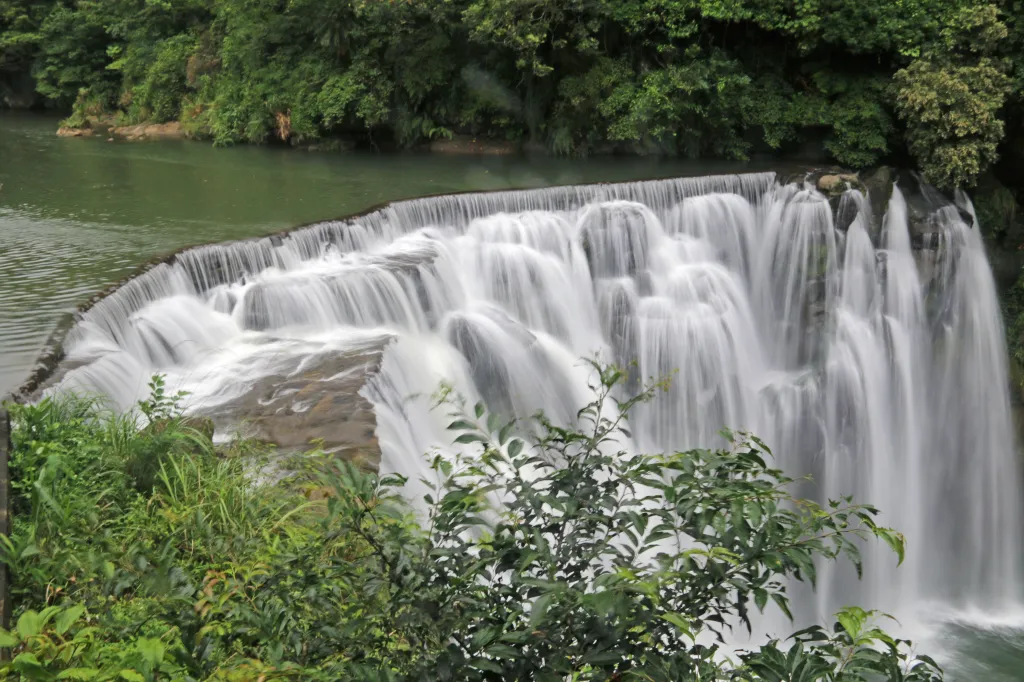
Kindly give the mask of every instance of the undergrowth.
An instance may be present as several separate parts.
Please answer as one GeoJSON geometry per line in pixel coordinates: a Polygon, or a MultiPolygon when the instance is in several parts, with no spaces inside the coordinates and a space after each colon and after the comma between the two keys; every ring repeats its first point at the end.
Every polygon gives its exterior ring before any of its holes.
{"type": "Polygon", "coordinates": [[[749,626],[754,610],[789,609],[788,579],[815,581],[816,562],[843,559],[860,565],[859,542],[877,537],[903,556],[903,536],[875,524],[877,510],[840,499],[824,507],[789,495],[789,479],[771,465],[768,449],[754,437],[730,434],[725,449],[639,456],[622,450],[630,408],[653,398],[657,385],[630,399],[623,395],[623,372],[595,365],[594,400],[569,427],[538,417],[529,430],[445,398],[454,442],[466,447],[459,456],[433,455],[427,495],[415,515],[402,499],[404,477],[375,475],[316,451],[290,460],[286,478],[261,476],[272,454],[249,446],[244,457],[220,452],[155,379],[151,397],[129,415],[106,415],[95,401],[53,397],[31,406],[13,405],[13,530],[1,553],[10,571],[15,624],[0,639],[9,656],[0,663],[0,674],[11,680],[459,680],[603,680],[895,681],[934,682],[942,677],[936,666],[875,626],[881,615],[846,607],[831,628],[814,627],[727,658],[717,646],[733,626],[749,626]]]}

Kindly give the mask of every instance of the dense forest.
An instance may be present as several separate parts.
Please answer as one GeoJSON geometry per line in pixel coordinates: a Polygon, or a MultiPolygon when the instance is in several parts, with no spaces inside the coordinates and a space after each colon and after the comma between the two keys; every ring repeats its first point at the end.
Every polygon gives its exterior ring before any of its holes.
{"type": "Polygon", "coordinates": [[[180,120],[189,134],[223,144],[279,140],[297,143],[334,135],[356,136],[365,141],[409,146],[459,133],[498,139],[569,156],[614,151],[740,158],[759,151],[790,151],[812,145],[843,166],[864,167],[886,160],[913,160],[938,186],[969,186],[1000,157],[1018,159],[1024,50],[1024,3],[1014,0],[659,0],[0,0],[0,98],[26,106],[50,106],[72,110],[68,125],[85,125],[92,116],[113,116],[122,124],[180,120]]]}

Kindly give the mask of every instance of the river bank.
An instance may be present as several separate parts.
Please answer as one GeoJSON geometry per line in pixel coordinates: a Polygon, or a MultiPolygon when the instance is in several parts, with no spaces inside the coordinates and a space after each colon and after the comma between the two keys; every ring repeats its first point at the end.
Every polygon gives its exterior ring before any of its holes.
{"type": "MultiPolygon", "coordinates": [[[[312,141],[302,141],[298,138],[281,139],[273,138],[268,142],[275,145],[311,152],[334,152],[369,151],[390,153],[409,152],[472,156],[514,156],[518,155],[551,156],[551,152],[542,146],[525,144],[505,140],[462,134],[452,134],[442,138],[425,142],[403,149],[391,142],[381,142],[355,136],[334,135],[312,141]]],[[[116,139],[130,141],[179,140],[192,140],[210,142],[210,136],[188,127],[180,121],[141,123],[122,126],[114,116],[94,116],[85,118],[81,124],[76,126],[60,125],[56,131],[57,136],[74,138],[87,137],[97,137],[112,141],[116,139]]],[[[610,148],[603,151],[607,156],[616,151],[610,148]]]]}

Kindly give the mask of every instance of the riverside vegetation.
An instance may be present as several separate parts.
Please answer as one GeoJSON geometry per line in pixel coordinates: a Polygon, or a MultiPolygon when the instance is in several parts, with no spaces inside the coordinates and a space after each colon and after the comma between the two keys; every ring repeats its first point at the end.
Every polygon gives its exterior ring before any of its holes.
{"type": "Polygon", "coordinates": [[[222,144],[284,140],[300,143],[340,133],[407,146],[460,133],[510,140],[575,155],[610,149],[743,159],[752,150],[785,150],[806,140],[816,141],[836,162],[854,169],[909,155],[939,187],[969,186],[996,160],[1000,147],[1012,156],[1019,147],[1024,68],[1024,5],[1016,0],[797,1],[621,0],[0,0],[0,86],[10,100],[46,102],[73,110],[67,125],[86,125],[91,118],[111,115],[123,124],[180,120],[189,133],[222,144]]]}
{"type": "Polygon", "coordinates": [[[528,424],[504,423],[441,392],[438,409],[450,410],[452,439],[474,451],[466,457],[434,456],[422,513],[402,502],[403,478],[376,475],[316,452],[289,460],[268,476],[266,453],[240,442],[220,449],[179,413],[179,396],[168,395],[159,376],[137,414],[110,418],[89,401],[47,399],[33,406],[14,406],[13,531],[2,552],[11,573],[15,626],[0,634],[0,644],[12,654],[0,669],[11,680],[274,680],[677,680],[937,682],[942,676],[936,664],[878,628],[880,615],[849,607],[838,613],[834,627],[809,627],[788,638],[725,657],[716,642],[749,624],[754,610],[788,609],[786,578],[814,582],[817,562],[841,559],[861,565],[857,547],[865,539],[880,539],[902,556],[903,537],[875,524],[876,510],[841,499],[821,506],[789,495],[790,480],[771,466],[768,449],[754,437],[729,434],[726,450],[628,456],[620,450],[628,411],[640,401],[652,400],[663,383],[623,398],[623,371],[595,365],[594,399],[568,428],[538,416],[528,424]]]}

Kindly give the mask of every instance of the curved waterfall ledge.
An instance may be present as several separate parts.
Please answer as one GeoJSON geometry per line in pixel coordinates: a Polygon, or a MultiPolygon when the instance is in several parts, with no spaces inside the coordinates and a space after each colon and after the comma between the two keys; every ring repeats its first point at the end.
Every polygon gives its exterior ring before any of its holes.
{"type": "Polygon", "coordinates": [[[296,450],[320,440],[327,449],[416,478],[425,472],[424,452],[454,448],[429,397],[443,382],[495,412],[524,416],[541,409],[555,420],[569,420],[588,399],[584,355],[636,366],[633,378],[674,375],[666,393],[631,416],[632,448],[647,451],[721,446],[720,428],[746,429],[763,437],[790,475],[814,477],[800,492],[818,499],[850,494],[883,510],[885,521],[909,537],[907,566],[894,573],[884,551],[868,546],[865,579],[834,566],[822,566],[817,593],[796,595],[802,613],[820,619],[847,602],[897,611],[926,604],[992,609],[1019,604],[1021,577],[1021,479],[1010,416],[1004,337],[992,276],[968,198],[948,199],[912,176],[882,174],[782,181],[773,172],[433,197],[397,202],[345,220],[324,222],[266,238],[186,249],[124,283],[80,314],[64,340],[60,363],[28,384],[29,393],[69,389],[103,395],[119,409],[143,397],[152,374],[165,373],[171,389],[189,392],[188,410],[210,416],[223,436],[236,430],[296,450]]]}

